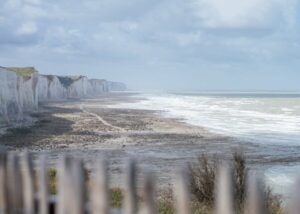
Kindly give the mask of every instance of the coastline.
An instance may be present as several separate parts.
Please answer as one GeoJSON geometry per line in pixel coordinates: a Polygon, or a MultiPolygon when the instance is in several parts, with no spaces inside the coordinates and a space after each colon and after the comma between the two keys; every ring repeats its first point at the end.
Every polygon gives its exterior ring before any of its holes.
{"type": "Polygon", "coordinates": [[[119,108],[111,108],[106,106],[127,102],[137,102],[138,100],[132,97],[130,93],[112,93],[94,98],[68,101],[43,103],[39,112],[31,115],[38,120],[33,127],[17,130],[0,138],[1,146],[9,150],[27,150],[32,152],[36,155],[45,154],[50,156],[51,164],[55,164],[57,159],[66,154],[82,158],[85,162],[88,168],[92,168],[95,158],[107,157],[110,161],[111,165],[110,171],[114,185],[122,185],[122,170],[127,159],[132,158],[137,160],[141,169],[151,168],[158,178],[159,185],[168,185],[173,172],[181,165],[187,162],[195,162],[199,156],[204,154],[211,158],[216,155],[222,160],[230,160],[233,152],[239,150],[243,152],[251,169],[263,170],[274,165],[288,165],[300,162],[300,154],[293,151],[294,147],[287,148],[282,145],[265,145],[248,142],[242,142],[237,139],[213,133],[202,127],[190,125],[178,119],[162,117],[162,112],[150,110],[142,110],[119,108]]]}

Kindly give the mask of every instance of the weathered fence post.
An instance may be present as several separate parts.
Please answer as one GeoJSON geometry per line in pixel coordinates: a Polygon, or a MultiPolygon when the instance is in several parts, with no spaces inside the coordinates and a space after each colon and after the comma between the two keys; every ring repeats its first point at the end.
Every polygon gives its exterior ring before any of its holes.
{"type": "Polygon", "coordinates": [[[299,177],[293,187],[293,190],[291,192],[291,199],[289,203],[289,207],[288,208],[289,214],[298,214],[300,209],[300,179],[299,177]]]}
{"type": "Polygon", "coordinates": [[[7,162],[7,158],[6,153],[2,152],[0,154],[0,213],[6,214],[7,212],[8,214],[8,198],[7,183],[8,185],[7,176],[7,166],[6,168],[7,162]]]}
{"type": "Polygon", "coordinates": [[[22,166],[23,164],[22,173],[22,179],[23,193],[24,209],[24,213],[27,214],[33,214],[34,212],[35,206],[34,208],[35,200],[34,183],[34,179],[33,166],[32,159],[31,155],[27,152],[25,152],[22,157],[22,166]]]}
{"type": "Polygon", "coordinates": [[[144,203],[143,214],[155,214],[157,213],[156,208],[154,197],[154,193],[155,193],[154,189],[153,174],[149,172],[145,173],[145,178],[143,188],[143,195],[144,203]]]}
{"type": "Polygon", "coordinates": [[[176,202],[177,213],[180,214],[190,214],[190,200],[189,181],[190,177],[189,176],[188,166],[186,166],[181,169],[176,177],[174,189],[174,191],[176,202]]]}
{"type": "Polygon", "coordinates": [[[248,176],[247,189],[247,193],[246,210],[247,214],[266,214],[267,212],[266,206],[265,189],[263,184],[262,183],[261,179],[259,179],[256,175],[256,173],[254,173],[248,176]]]}
{"type": "Polygon", "coordinates": [[[72,159],[68,157],[64,157],[61,162],[59,166],[59,176],[58,195],[57,214],[81,214],[85,212],[85,198],[84,171],[82,161],[76,159],[72,159]]]}
{"type": "Polygon", "coordinates": [[[108,190],[109,184],[108,171],[107,166],[108,168],[107,163],[105,159],[103,159],[96,163],[96,171],[93,180],[91,190],[90,198],[91,202],[91,214],[109,214],[110,204],[109,188],[108,190]]]}
{"type": "Polygon", "coordinates": [[[136,176],[137,172],[135,161],[131,160],[129,160],[128,165],[126,169],[125,186],[125,193],[123,209],[126,214],[136,214],[137,212],[137,205],[136,180],[136,176]]]}
{"type": "Polygon", "coordinates": [[[19,158],[15,152],[11,152],[8,154],[7,169],[7,178],[9,182],[8,183],[8,199],[9,203],[8,208],[8,213],[12,214],[16,214],[21,213],[23,208],[22,187],[22,181],[19,162],[19,158]]]}
{"type": "Polygon", "coordinates": [[[70,188],[68,192],[69,193],[68,197],[70,214],[81,214],[85,213],[85,201],[86,197],[85,184],[85,175],[84,170],[83,163],[81,160],[77,159],[73,159],[71,164],[70,183],[71,185],[68,187],[70,188]]]}
{"type": "Polygon", "coordinates": [[[216,200],[215,205],[215,213],[218,214],[232,214],[234,213],[233,206],[233,196],[232,173],[229,167],[225,165],[223,165],[219,170],[216,180],[216,184],[215,197],[216,200]]]}
{"type": "Polygon", "coordinates": [[[58,164],[57,170],[58,174],[58,189],[57,198],[56,213],[59,214],[66,214],[68,213],[67,209],[68,209],[67,202],[68,198],[67,200],[68,195],[67,193],[68,185],[69,185],[67,180],[68,178],[67,174],[68,174],[67,170],[69,169],[70,162],[69,158],[68,158],[64,156],[62,158],[58,164]]]}
{"type": "Polygon", "coordinates": [[[49,200],[48,183],[49,185],[48,176],[48,168],[46,162],[45,156],[43,156],[40,158],[39,177],[39,194],[38,192],[39,201],[38,199],[39,205],[39,214],[48,214],[49,212],[49,200]]]}

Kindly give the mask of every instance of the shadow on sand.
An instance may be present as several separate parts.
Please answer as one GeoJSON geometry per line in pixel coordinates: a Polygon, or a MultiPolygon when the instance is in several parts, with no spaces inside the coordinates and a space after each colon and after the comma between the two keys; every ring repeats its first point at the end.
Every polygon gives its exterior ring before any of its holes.
{"type": "Polygon", "coordinates": [[[65,113],[69,114],[81,112],[81,110],[77,109],[70,108],[50,107],[43,107],[47,111],[38,113],[33,113],[31,116],[37,119],[37,122],[33,126],[27,127],[12,128],[8,129],[5,135],[0,136],[0,146],[19,147],[19,148],[26,147],[36,144],[38,142],[42,144],[44,139],[48,139],[52,137],[57,136],[64,134],[70,133],[72,130],[72,126],[75,122],[54,115],[60,113],[64,114],[65,113]]]}

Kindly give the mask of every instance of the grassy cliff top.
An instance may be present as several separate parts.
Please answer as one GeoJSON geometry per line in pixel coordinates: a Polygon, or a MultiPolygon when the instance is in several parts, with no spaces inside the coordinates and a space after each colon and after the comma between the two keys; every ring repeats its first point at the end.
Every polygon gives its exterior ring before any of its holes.
{"type": "Polygon", "coordinates": [[[33,74],[39,72],[33,67],[10,67],[6,69],[16,72],[19,75],[25,77],[29,77],[33,74]]]}

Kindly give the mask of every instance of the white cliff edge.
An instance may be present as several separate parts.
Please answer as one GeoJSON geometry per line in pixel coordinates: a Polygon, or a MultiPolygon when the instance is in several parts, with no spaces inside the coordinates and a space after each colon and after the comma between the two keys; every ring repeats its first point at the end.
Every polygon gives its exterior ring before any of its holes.
{"type": "Polygon", "coordinates": [[[10,123],[11,121],[15,121],[22,120],[24,112],[29,111],[36,110],[38,107],[38,95],[37,88],[38,76],[38,72],[33,69],[35,68],[28,68],[27,73],[21,74],[14,70],[14,68],[8,68],[0,67],[0,128],[3,123],[10,123]]]}
{"type": "Polygon", "coordinates": [[[103,80],[93,79],[89,79],[84,76],[65,76],[43,75],[39,75],[37,71],[33,67],[23,68],[10,68],[0,67],[0,128],[12,122],[17,122],[22,120],[25,112],[32,112],[38,109],[38,103],[44,101],[60,100],[74,98],[82,98],[90,96],[95,96],[103,93],[107,93],[113,91],[124,91],[126,88],[125,84],[103,80]]]}

